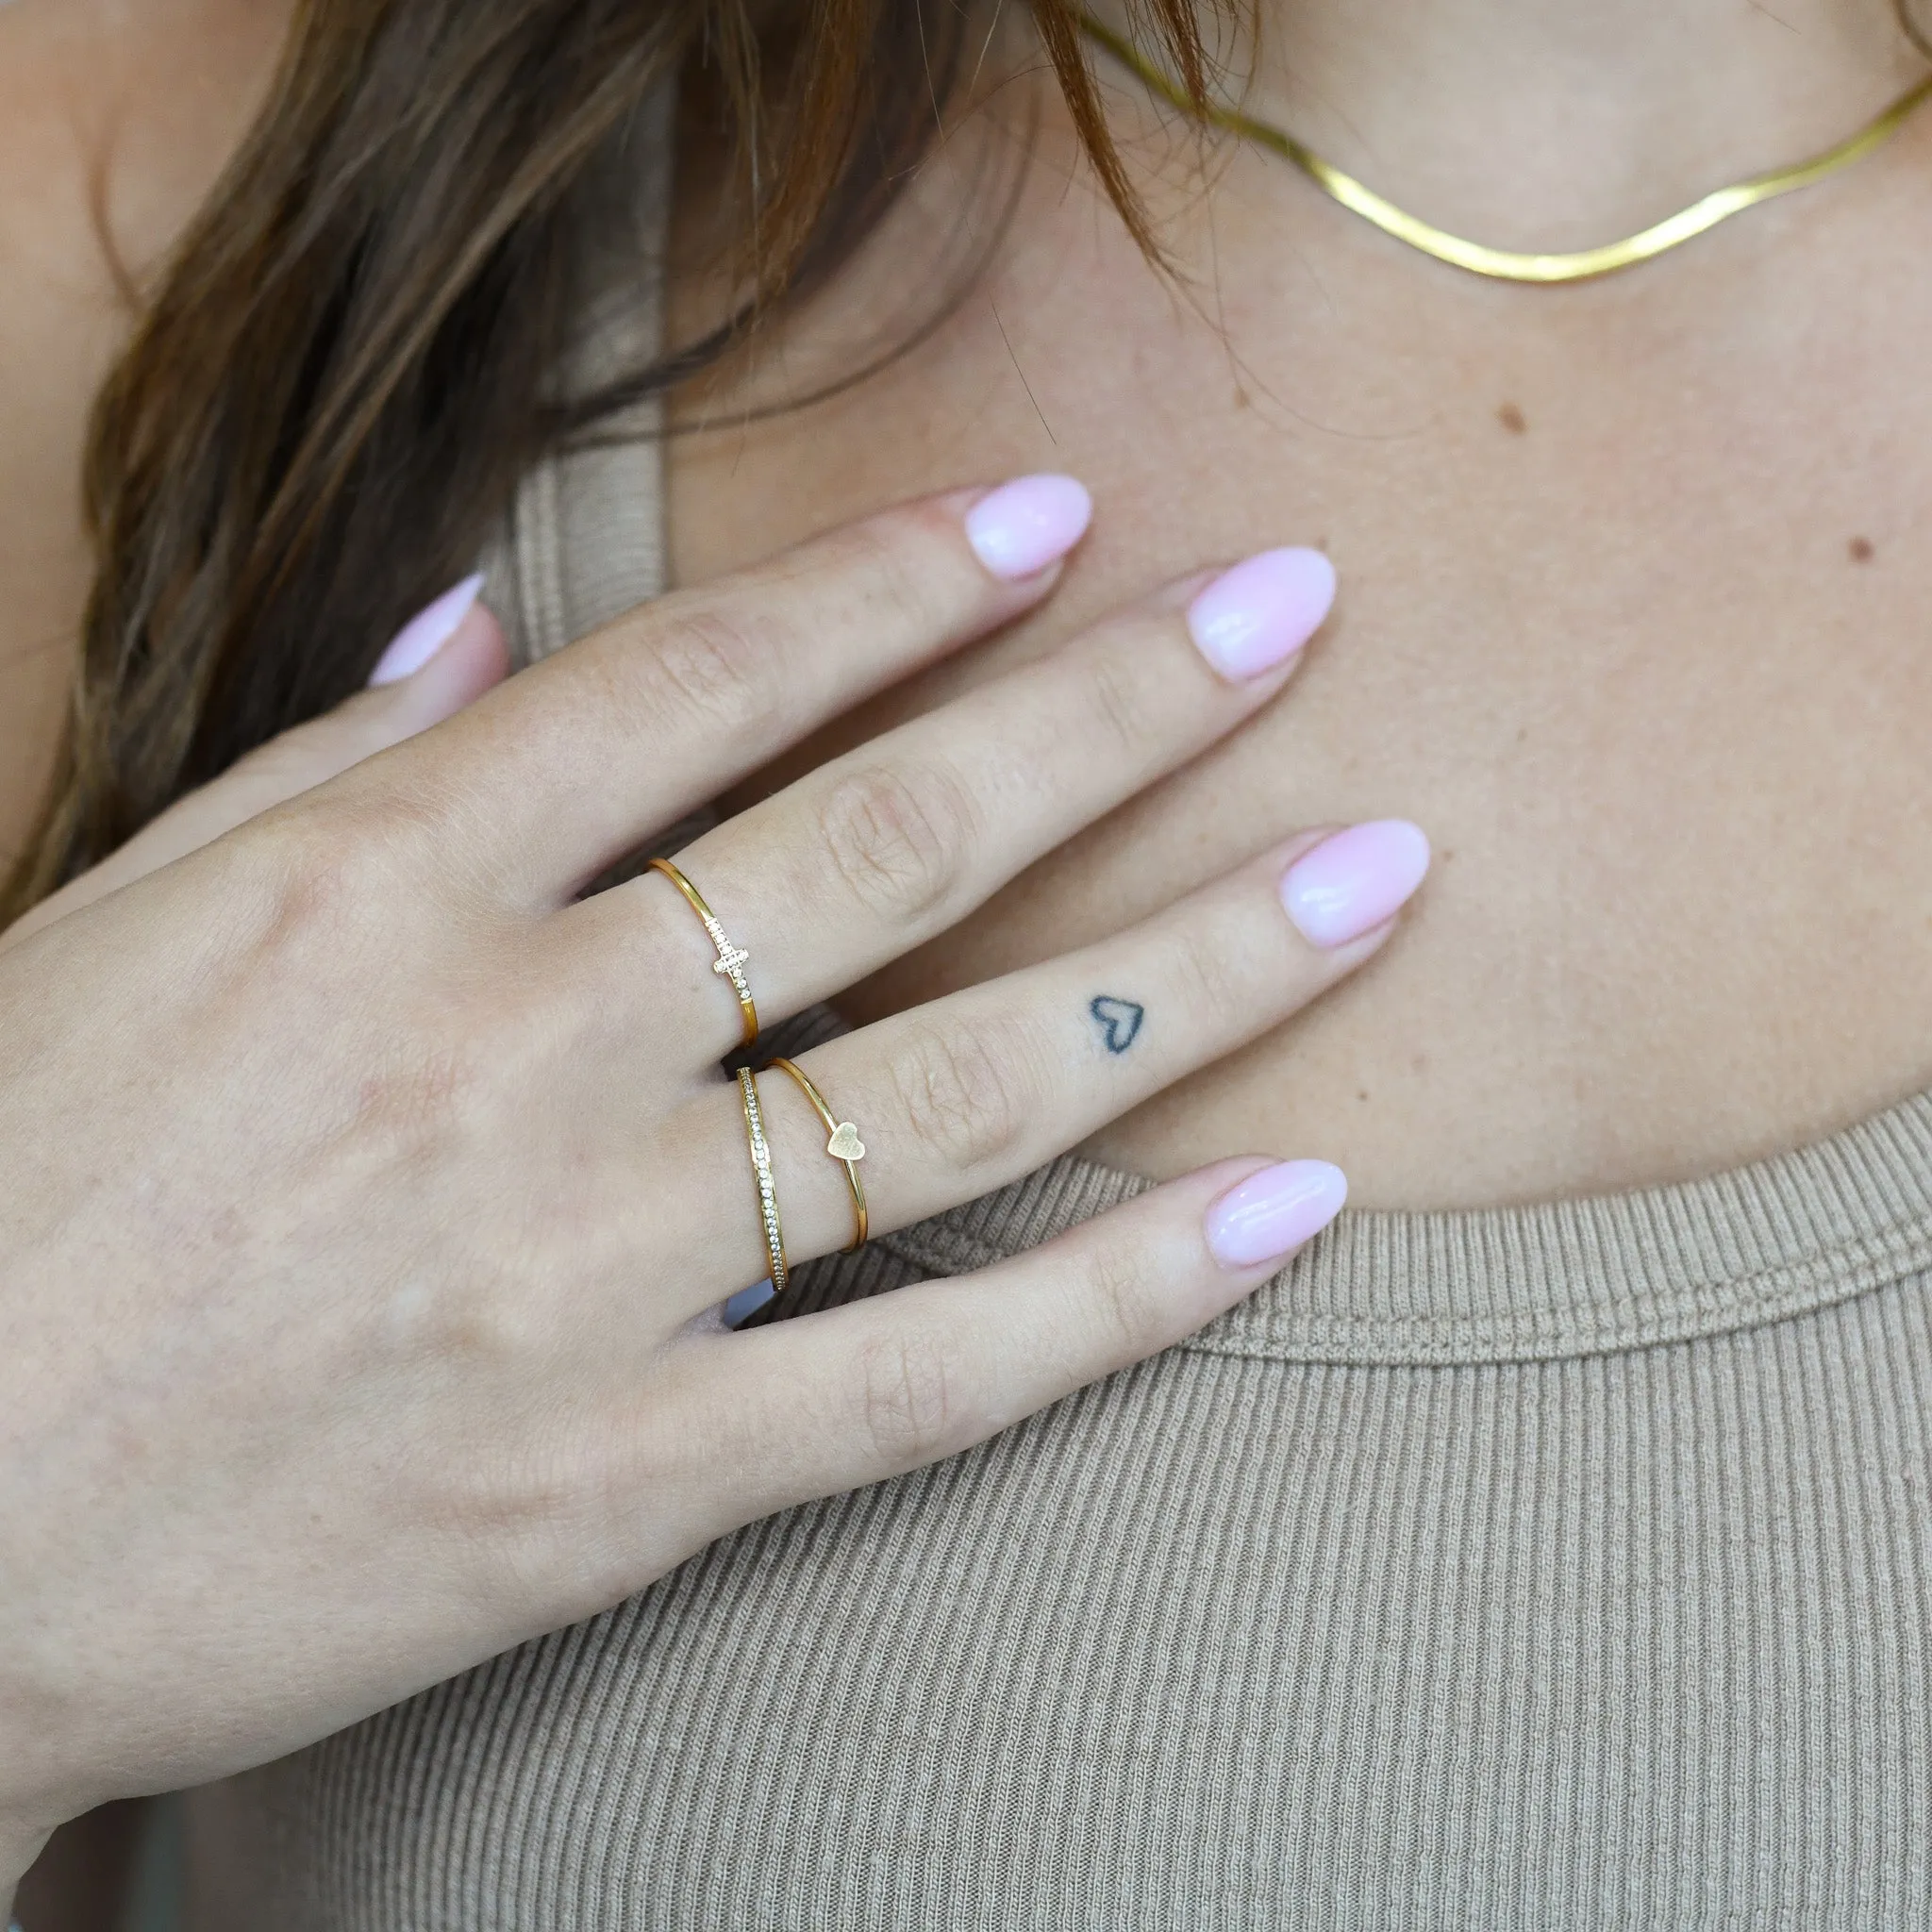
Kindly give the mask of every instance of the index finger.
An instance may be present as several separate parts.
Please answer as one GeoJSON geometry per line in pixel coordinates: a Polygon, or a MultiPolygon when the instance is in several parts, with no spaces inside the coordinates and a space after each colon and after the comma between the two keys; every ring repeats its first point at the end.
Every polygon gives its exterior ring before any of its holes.
{"type": "Polygon", "coordinates": [[[533,910],[558,906],[606,867],[866,696],[1027,610],[1045,595],[1091,516],[1089,494],[1074,478],[1048,475],[923,499],[843,527],[720,582],[667,594],[547,659],[480,701],[402,755],[436,758],[434,791],[469,843],[468,861],[533,910]]]}

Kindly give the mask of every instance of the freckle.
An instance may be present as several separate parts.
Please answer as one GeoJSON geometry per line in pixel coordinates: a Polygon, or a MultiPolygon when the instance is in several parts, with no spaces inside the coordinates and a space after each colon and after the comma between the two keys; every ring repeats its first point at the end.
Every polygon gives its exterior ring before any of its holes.
{"type": "Polygon", "coordinates": [[[1506,401],[1497,407],[1496,417],[1503,429],[1514,435],[1525,434],[1528,426],[1526,419],[1521,408],[1513,402],[1506,401]]]}
{"type": "Polygon", "coordinates": [[[1234,392],[1233,401],[1235,408],[1239,409],[1246,409],[1252,407],[1251,397],[1244,388],[1237,388],[1234,392]]]}
{"type": "Polygon", "coordinates": [[[1516,733],[1516,742],[1520,744],[1525,742],[1528,735],[1527,726],[1520,726],[1516,733]]]}
{"type": "Polygon", "coordinates": [[[1849,559],[1856,563],[1865,563],[1871,561],[1875,554],[1874,544],[1864,536],[1855,536],[1848,541],[1847,550],[1849,559]]]}
{"type": "Polygon", "coordinates": [[[1369,1095],[1367,1090],[1358,1090],[1356,1097],[1358,1102],[1367,1102],[1369,1095]]]}

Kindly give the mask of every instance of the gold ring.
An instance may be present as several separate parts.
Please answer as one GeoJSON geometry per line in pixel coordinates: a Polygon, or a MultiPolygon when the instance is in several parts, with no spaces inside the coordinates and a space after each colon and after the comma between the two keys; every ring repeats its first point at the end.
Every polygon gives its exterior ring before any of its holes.
{"type": "Polygon", "coordinates": [[[736,1074],[741,1097],[748,1145],[758,1194],[760,1222],[770,1267],[770,1276],[774,1297],[784,1292],[790,1278],[770,1156],[755,1078],[749,1069],[740,1068],[736,1074]]]}
{"type": "Polygon", "coordinates": [[[675,885],[703,923],[718,955],[711,971],[729,980],[740,1003],[742,1019],[742,1044],[748,1048],[756,1043],[759,1029],[756,1006],[743,970],[750,954],[733,944],[706,901],[683,872],[668,858],[655,858],[649,860],[649,868],[661,874],[675,885]]]}
{"type": "Polygon", "coordinates": [[[855,1124],[840,1121],[809,1076],[791,1059],[779,1056],[769,1062],[770,1067],[782,1069],[795,1081],[828,1130],[826,1152],[844,1164],[851,1194],[855,1219],[855,1240],[843,1252],[851,1254],[865,1244],[869,1232],[869,1213],[864,1188],[858,1165],[867,1152],[855,1124]]]}

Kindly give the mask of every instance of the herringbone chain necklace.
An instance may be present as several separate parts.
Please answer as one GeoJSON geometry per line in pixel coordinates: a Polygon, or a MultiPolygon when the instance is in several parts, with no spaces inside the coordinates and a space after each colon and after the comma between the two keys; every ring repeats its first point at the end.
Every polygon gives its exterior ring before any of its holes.
{"type": "Polygon", "coordinates": [[[1653,258],[1750,207],[1815,183],[1862,158],[1885,143],[1932,93],[1932,75],[1922,80],[1850,138],[1808,159],[1707,193],[1686,208],[1626,238],[1580,252],[1541,254],[1500,250],[1448,233],[1398,208],[1280,128],[1217,104],[1202,108],[1131,42],[1084,12],[1081,22],[1086,34],[1134,73],[1156,94],[1182,112],[1277,154],[1296,166],[1331,197],[1390,236],[1439,260],[1481,275],[1512,281],[1549,284],[1584,280],[1653,258]]]}

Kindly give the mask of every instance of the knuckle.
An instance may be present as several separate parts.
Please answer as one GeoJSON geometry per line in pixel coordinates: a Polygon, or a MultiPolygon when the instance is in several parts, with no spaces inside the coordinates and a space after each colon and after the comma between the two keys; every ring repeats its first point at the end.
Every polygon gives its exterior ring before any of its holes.
{"type": "Polygon", "coordinates": [[[919,1143],[944,1172],[966,1175],[989,1167],[1010,1165],[1039,1111],[1034,1100],[1039,1084],[1029,1073],[1030,1054],[1010,1027],[970,1028],[925,1026],[915,1032],[892,1069],[898,1105],[919,1143]]]}
{"type": "Polygon", "coordinates": [[[511,1385],[528,1373],[553,1338],[529,1281],[509,1268],[489,1268],[477,1255],[459,1281],[444,1281],[428,1290],[413,1279],[391,1291],[391,1306],[384,1310],[389,1332],[407,1339],[410,1358],[444,1364],[465,1380],[478,1386],[493,1383],[511,1385]]]}
{"type": "Polygon", "coordinates": [[[274,927],[284,934],[319,930],[340,936],[372,922],[407,889],[413,894],[420,890],[426,848],[435,844],[440,820],[432,802],[400,788],[354,788],[275,807],[255,821],[248,837],[251,848],[265,858],[273,880],[274,927]]]}
{"type": "Polygon", "coordinates": [[[958,544],[958,522],[936,505],[915,504],[891,509],[839,531],[828,541],[836,571],[852,584],[874,619],[882,619],[894,629],[926,636],[943,629],[948,615],[947,575],[935,566],[958,544]]]}
{"type": "Polygon", "coordinates": [[[414,822],[406,810],[398,826],[385,809],[373,828],[366,801],[270,813],[216,854],[228,888],[224,896],[225,971],[236,987],[325,1018],[368,1044],[368,1027],[380,1026],[386,1046],[367,1066],[356,1090],[358,1124],[425,1122],[488,1087],[491,1073],[525,1051],[527,991],[492,971],[477,972],[473,940],[508,936],[425,866],[414,822]],[[392,977],[399,958],[413,969],[401,982],[392,977]],[[370,988],[385,983],[390,991],[379,1005],[370,988]]]}
{"type": "Polygon", "coordinates": [[[933,763],[917,769],[877,766],[843,774],[829,788],[821,810],[822,834],[832,866],[853,896],[874,917],[897,924],[927,919],[946,905],[958,887],[977,831],[977,814],[969,793],[948,769],[933,763]]]}
{"type": "Polygon", "coordinates": [[[949,1345],[937,1335],[900,1330],[870,1341],[860,1355],[855,1386],[856,1422],[876,1462],[891,1471],[908,1469],[936,1458],[971,1439],[962,1407],[960,1368],[949,1345]]]}
{"type": "Polygon", "coordinates": [[[1171,984],[1175,1010],[1205,1021],[1257,1011],[1257,978],[1252,962],[1257,949],[1221,941],[1208,917],[1197,917],[1183,930],[1174,935],[1165,974],[1171,984]]]}
{"type": "Polygon", "coordinates": [[[1144,659],[1108,650],[1098,652],[1085,667],[1087,695],[1095,728],[1110,747],[1138,769],[1149,765],[1176,738],[1175,725],[1183,720],[1176,708],[1158,704],[1146,675],[1144,659]]]}
{"type": "Polygon", "coordinates": [[[677,612],[661,618],[642,666],[642,706],[654,718],[666,713],[717,734],[757,730],[769,721],[776,708],[776,674],[784,656],[785,634],[781,623],[768,614],[714,606],[677,612]]]}
{"type": "Polygon", "coordinates": [[[860,575],[868,603],[895,628],[920,634],[936,633],[944,624],[940,592],[931,570],[931,532],[926,518],[915,509],[860,528],[857,534],[862,559],[860,575]]]}
{"type": "Polygon", "coordinates": [[[373,861],[360,809],[333,805],[325,809],[309,808],[275,812],[256,821],[247,836],[247,851],[258,862],[264,941],[274,950],[310,935],[341,934],[352,922],[358,924],[373,861]]]}
{"type": "Polygon", "coordinates": [[[1144,1243],[1109,1240],[1095,1244],[1087,1255],[1081,1272],[1080,1303],[1088,1318],[1091,1342],[1097,1341],[1108,1360],[1117,1362],[1141,1358],[1164,1340],[1162,1277],[1152,1249],[1144,1243]]]}

